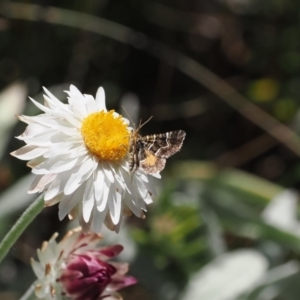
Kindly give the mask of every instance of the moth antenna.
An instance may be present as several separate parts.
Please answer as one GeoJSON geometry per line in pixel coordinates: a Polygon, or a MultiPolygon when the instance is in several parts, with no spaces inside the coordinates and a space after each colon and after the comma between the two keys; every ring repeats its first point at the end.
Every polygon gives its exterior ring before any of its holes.
{"type": "Polygon", "coordinates": [[[124,106],[121,106],[124,110],[127,116],[130,120],[134,127],[135,129],[136,126],[132,119],[130,115],[124,106]]]}
{"type": "Polygon", "coordinates": [[[126,146],[122,144],[123,145],[118,146],[120,147],[124,147],[128,152],[129,150],[127,146],[126,148],[126,146]]]}
{"type": "Polygon", "coordinates": [[[147,119],[149,120],[147,120],[143,123],[142,124],[140,119],[140,123],[138,129],[139,130],[140,129],[154,117],[152,116],[147,119]]]}

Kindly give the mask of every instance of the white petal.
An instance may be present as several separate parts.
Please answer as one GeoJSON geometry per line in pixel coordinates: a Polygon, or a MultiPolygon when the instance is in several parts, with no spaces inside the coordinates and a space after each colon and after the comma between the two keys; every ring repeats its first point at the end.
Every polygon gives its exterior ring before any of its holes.
{"type": "Polygon", "coordinates": [[[44,154],[47,150],[47,148],[43,148],[32,145],[27,145],[11,153],[11,155],[12,155],[22,160],[30,160],[34,158],[38,157],[44,154]]]}
{"type": "Polygon", "coordinates": [[[144,182],[144,184],[149,192],[150,192],[151,196],[152,196],[156,197],[157,195],[155,188],[155,186],[154,181],[153,183],[154,179],[153,177],[149,177],[149,182],[144,182]]]}
{"type": "MultiPolygon", "coordinates": [[[[87,115],[87,111],[86,106],[83,102],[81,103],[78,101],[78,103],[71,105],[72,109],[76,115],[81,120],[83,120],[87,115]]],[[[69,102],[75,102],[75,100],[79,100],[74,97],[69,97],[69,102]]]]}
{"type": "Polygon", "coordinates": [[[134,179],[134,183],[136,183],[136,185],[138,192],[147,204],[149,204],[153,202],[150,196],[149,192],[146,187],[144,183],[139,177],[135,176],[134,179]]]}
{"type": "Polygon", "coordinates": [[[151,174],[151,175],[156,178],[161,179],[161,177],[160,173],[155,173],[151,174]]]}
{"type": "Polygon", "coordinates": [[[98,108],[99,111],[103,111],[101,110],[107,111],[105,103],[105,93],[103,88],[101,87],[99,87],[98,91],[97,89],[96,97],[96,101],[98,108]]]}
{"type": "Polygon", "coordinates": [[[65,114],[68,110],[67,106],[61,102],[56,98],[52,95],[53,97],[53,99],[52,98],[47,96],[48,95],[44,95],[44,105],[47,107],[51,109],[51,113],[53,113],[57,114],[58,110],[60,115],[64,112],[65,114]],[[58,101],[59,104],[56,104],[56,101],[58,101]],[[56,99],[56,100],[52,100],[54,99],[56,99]]]}
{"type": "Polygon", "coordinates": [[[70,157],[71,158],[73,158],[83,156],[85,155],[90,156],[89,152],[86,147],[86,146],[82,144],[80,145],[72,151],[71,150],[70,157]]]}
{"type": "Polygon", "coordinates": [[[38,259],[43,266],[44,266],[50,261],[48,260],[52,261],[56,258],[56,254],[52,247],[49,247],[49,243],[48,246],[37,250],[37,255],[38,259]]]}
{"type": "Polygon", "coordinates": [[[96,201],[100,201],[101,197],[102,198],[104,187],[104,176],[103,171],[98,168],[95,173],[94,186],[95,197],[96,201]]]}
{"type": "Polygon", "coordinates": [[[32,173],[37,174],[41,174],[58,173],[66,171],[72,169],[77,164],[78,160],[78,158],[70,159],[69,158],[67,154],[63,155],[62,155],[47,159],[46,161],[35,167],[32,171],[32,173]]]}
{"type": "Polygon", "coordinates": [[[102,162],[102,165],[104,173],[107,179],[112,183],[114,183],[114,178],[112,170],[110,164],[107,162],[102,162]]]}
{"type": "Polygon", "coordinates": [[[122,193],[126,190],[126,184],[124,180],[124,178],[122,172],[122,168],[117,168],[119,169],[115,169],[115,173],[116,173],[114,176],[116,180],[120,186],[121,192],[122,190],[121,194],[122,193]]]}
{"type": "Polygon", "coordinates": [[[49,150],[43,154],[45,155],[42,155],[46,158],[49,158],[64,154],[70,153],[77,150],[74,149],[76,146],[77,145],[71,142],[60,142],[62,143],[57,143],[53,144],[50,148],[46,149],[49,150]]]}
{"type": "Polygon", "coordinates": [[[44,200],[47,201],[52,199],[58,195],[59,194],[63,192],[65,185],[70,175],[70,171],[62,173],[58,174],[57,174],[56,178],[53,180],[48,189],[44,197],[44,200]]]}
{"type": "Polygon", "coordinates": [[[44,199],[45,203],[45,207],[52,206],[58,203],[63,199],[64,195],[65,194],[61,193],[52,198],[48,200],[44,199]]]}
{"type": "MultiPolygon", "coordinates": [[[[20,139],[24,139],[24,137],[33,137],[42,133],[47,132],[53,131],[53,130],[46,127],[42,125],[33,123],[35,124],[29,124],[26,128],[24,132],[18,137],[16,138],[20,139]]],[[[31,121],[29,122],[27,120],[27,116],[19,116],[20,120],[27,123],[31,123],[31,121]]]]}
{"type": "Polygon", "coordinates": [[[28,144],[30,144],[42,147],[50,147],[53,143],[58,142],[65,139],[65,135],[61,133],[50,129],[49,131],[45,131],[33,137],[29,137],[19,138],[28,144]]]}
{"type": "Polygon", "coordinates": [[[76,115],[80,117],[82,119],[87,116],[87,113],[86,100],[82,93],[73,85],[70,86],[70,91],[67,91],[70,97],[68,97],[68,101],[76,115]]]}
{"type": "Polygon", "coordinates": [[[51,296],[50,285],[43,279],[40,280],[35,282],[35,293],[38,299],[51,300],[50,298],[51,296]]]}
{"type": "Polygon", "coordinates": [[[122,169],[120,169],[120,173],[122,174],[122,177],[125,183],[125,187],[128,193],[131,194],[132,194],[131,189],[132,191],[132,183],[133,177],[132,179],[130,175],[129,177],[129,173],[122,169]]]}
{"type": "Polygon", "coordinates": [[[65,110],[66,109],[66,105],[64,104],[51,93],[47,88],[43,87],[44,92],[48,95],[47,96],[45,95],[44,94],[44,98],[47,98],[47,101],[55,107],[60,107],[60,108],[65,110]]]}
{"type": "Polygon", "coordinates": [[[149,181],[147,175],[146,175],[142,172],[138,170],[137,170],[135,175],[140,177],[140,180],[141,178],[144,182],[148,182],[149,181]]]}
{"type": "Polygon", "coordinates": [[[104,182],[103,191],[103,195],[101,200],[97,203],[97,207],[98,211],[102,212],[106,208],[108,199],[109,191],[110,191],[110,187],[111,183],[107,180],[105,178],[104,182]]]}
{"type": "Polygon", "coordinates": [[[57,107],[53,108],[52,111],[52,115],[54,115],[59,119],[65,120],[69,123],[75,128],[80,129],[81,127],[81,120],[82,118],[78,115],[76,113],[71,106],[67,105],[66,104],[67,110],[63,110],[57,107]]]}
{"type": "Polygon", "coordinates": [[[29,98],[38,108],[46,113],[51,113],[51,109],[50,109],[47,107],[34,100],[33,98],[29,97],[29,98]]]}
{"type": "Polygon", "coordinates": [[[45,273],[45,271],[41,264],[33,259],[31,259],[31,265],[35,274],[38,278],[43,278],[45,273]]]}
{"type": "Polygon", "coordinates": [[[69,114],[65,114],[64,116],[67,121],[76,128],[79,129],[81,128],[81,124],[82,124],[80,120],[78,119],[80,118],[76,118],[69,114]]]}
{"type": "Polygon", "coordinates": [[[67,121],[68,122],[73,126],[78,129],[82,128],[81,127],[81,120],[80,116],[77,116],[75,112],[71,109],[73,108],[71,106],[70,109],[66,110],[60,110],[60,108],[56,108],[52,110],[52,114],[57,116],[57,117],[67,121]]]}
{"type": "Polygon", "coordinates": [[[74,104],[76,104],[85,103],[85,99],[84,96],[75,85],[70,85],[70,90],[65,92],[69,93],[68,94],[76,99],[74,104]]]}
{"type": "Polygon", "coordinates": [[[83,203],[82,201],[83,208],[82,206],[83,214],[83,218],[86,223],[89,222],[92,210],[93,210],[95,200],[94,198],[93,183],[93,179],[91,176],[85,185],[85,190],[83,196],[83,203]]]}
{"type": "MultiPolygon", "coordinates": [[[[147,193],[142,196],[139,192],[138,188],[136,184],[131,184],[133,185],[128,186],[129,190],[128,192],[129,194],[127,198],[126,196],[126,202],[131,209],[133,205],[137,207],[146,211],[146,208],[144,202],[148,203],[146,204],[150,204],[153,202],[148,190],[147,193]]],[[[135,179],[134,182],[136,183],[135,179]]]]}
{"type": "MultiPolygon", "coordinates": [[[[124,124],[128,126],[130,123],[130,121],[126,118],[123,117],[122,119],[124,124]]],[[[134,129],[130,127],[129,126],[128,130],[131,131],[134,129]]]]}
{"type": "Polygon", "coordinates": [[[64,103],[64,109],[57,107],[52,108],[51,115],[55,117],[56,117],[57,120],[60,120],[69,123],[71,127],[72,126],[78,129],[80,129],[81,125],[81,118],[78,116],[76,114],[73,110],[73,108],[69,105],[65,105],[64,103]]]}
{"type": "Polygon", "coordinates": [[[124,200],[126,204],[129,208],[137,217],[141,217],[141,209],[138,200],[134,197],[136,196],[128,195],[124,198],[124,200]]]}
{"type": "Polygon", "coordinates": [[[100,233],[102,226],[108,210],[108,206],[103,210],[105,211],[100,212],[96,209],[93,210],[93,215],[92,228],[93,232],[100,233]]]}
{"type": "Polygon", "coordinates": [[[77,168],[75,168],[68,181],[64,189],[64,194],[68,195],[72,193],[84,182],[89,178],[94,170],[94,165],[95,163],[93,159],[89,158],[88,158],[80,164],[77,168]]]}
{"type": "Polygon", "coordinates": [[[54,180],[57,175],[58,174],[47,174],[45,175],[38,175],[35,179],[31,185],[30,189],[28,191],[29,194],[40,192],[43,192],[45,187],[54,180]]]}
{"type": "Polygon", "coordinates": [[[43,88],[46,93],[49,96],[44,96],[45,99],[53,111],[54,112],[59,112],[61,116],[64,116],[64,118],[77,128],[80,128],[81,124],[75,117],[74,113],[71,111],[70,110],[67,105],[64,104],[60,101],[45,88],[43,88]]]}
{"type": "MultiPolygon", "coordinates": [[[[140,207],[143,211],[147,211],[146,205],[144,200],[146,199],[143,199],[139,198],[139,205],[140,207]]],[[[150,197],[151,201],[149,204],[153,203],[152,202],[152,200],[150,197]]]]}
{"type": "Polygon", "coordinates": [[[92,222],[92,216],[88,222],[86,222],[84,221],[82,213],[83,213],[82,202],[80,202],[78,206],[78,209],[79,213],[77,217],[83,233],[86,234],[88,234],[90,231],[91,226],[92,222]]]}
{"type": "Polygon", "coordinates": [[[43,161],[44,163],[46,159],[43,157],[39,157],[35,158],[27,162],[27,166],[31,168],[34,168],[39,165],[43,163],[43,161]]]}
{"type": "Polygon", "coordinates": [[[98,108],[96,103],[94,97],[90,96],[92,95],[86,95],[85,93],[86,105],[87,112],[88,116],[90,114],[98,111],[98,108]]]}
{"type": "Polygon", "coordinates": [[[122,203],[122,198],[121,194],[117,191],[111,188],[111,192],[109,194],[108,201],[108,205],[110,210],[110,214],[113,224],[117,225],[119,222],[121,213],[122,203]]]}
{"type": "Polygon", "coordinates": [[[71,136],[78,134],[78,129],[76,128],[67,121],[64,119],[58,118],[57,116],[51,115],[42,114],[37,116],[32,117],[24,116],[23,115],[22,120],[28,123],[40,124],[40,125],[44,126],[46,130],[52,129],[52,130],[64,133],[71,136]]]}
{"type": "Polygon", "coordinates": [[[83,143],[83,139],[81,134],[77,134],[79,135],[72,136],[68,136],[65,141],[66,142],[79,143],[83,143]]]}
{"type": "Polygon", "coordinates": [[[147,194],[143,199],[144,202],[148,205],[153,203],[153,201],[151,195],[150,196],[149,191],[147,194]]]}
{"type": "Polygon", "coordinates": [[[60,202],[59,205],[59,220],[65,219],[64,218],[65,216],[69,214],[69,213],[75,206],[77,204],[82,201],[83,193],[85,188],[85,184],[83,184],[75,191],[77,192],[70,195],[66,195],[60,202]]]}
{"type": "Polygon", "coordinates": [[[128,175],[130,173],[129,169],[129,165],[128,162],[124,161],[120,163],[119,166],[121,167],[122,171],[125,171],[128,175]]]}
{"type": "Polygon", "coordinates": [[[129,181],[128,183],[128,179],[129,178],[125,177],[124,178],[126,182],[126,190],[127,192],[125,197],[125,201],[128,206],[136,216],[141,217],[141,209],[144,205],[142,202],[142,207],[141,206],[141,204],[139,198],[141,198],[136,189],[138,188],[129,181]]]}

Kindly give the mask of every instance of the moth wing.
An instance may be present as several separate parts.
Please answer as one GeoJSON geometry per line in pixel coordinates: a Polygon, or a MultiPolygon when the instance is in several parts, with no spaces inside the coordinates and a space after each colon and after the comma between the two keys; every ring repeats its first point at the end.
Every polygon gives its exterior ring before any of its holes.
{"type": "Polygon", "coordinates": [[[186,134],[183,130],[179,130],[175,131],[169,132],[163,134],[159,134],[152,136],[147,136],[143,139],[146,147],[150,151],[156,156],[160,158],[168,158],[173,155],[181,149],[183,142],[185,138],[186,134]]]}
{"type": "Polygon", "coordinates": [[[143,159],[140,162],[140,169],[142,169],[145,173],[149,174],[153,174],[158,173],[164,169],[166,163],[166,159],[158,157],[151,151],[145,149],[144,154],[145,154],[143,159]]]}

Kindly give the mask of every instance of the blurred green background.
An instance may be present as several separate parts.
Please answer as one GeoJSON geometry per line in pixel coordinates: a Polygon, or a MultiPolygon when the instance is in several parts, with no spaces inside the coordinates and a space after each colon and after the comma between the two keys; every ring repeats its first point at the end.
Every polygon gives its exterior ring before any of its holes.
{"type": "MultiPolygon", "coordinates": [[[[15,119],[18,114],[34,115],[40,113],[28,100],[28,95],[42,102],[42,86],[46,87],[62,101],[66,100],[64,91],[73,83],[84,93],[95,95],[97,88],[102,85],[106,91],[107,107],[121,112],[124,106],[135,122],[154,117],[142,130],[142,135],[181,129],[188,133],[181,152],[170,158],[161,180],[157,180],[158,199],[150,207],[145,221],[132,217],[127,220],[119,235],[104,231],[107,243],[121,243],[126,247],[121,259],[131,263],[130,274],[138,278],[139,284],[121,291],[124,299],[165,300],[300,300],[300,227],[298,201],[300,170],[300,51],[300,2],[289,0],[200,0],[154,1],[142,0],[28,1],[0,1],[0,237],[4,236],[35,196],[26,193],[32,178],[25,163],[10,156],[9,152],[21,147],[22,143],[14,138],[25,130],[25,126],[15,119]]],[[[58,222],[57,206],[45,209],[28,228],[0,266],[0,299],[18,300],[35,278],[28,262],[37,248],[56,231],[63,235],[70,225],[69,221],[58,222]]]]}

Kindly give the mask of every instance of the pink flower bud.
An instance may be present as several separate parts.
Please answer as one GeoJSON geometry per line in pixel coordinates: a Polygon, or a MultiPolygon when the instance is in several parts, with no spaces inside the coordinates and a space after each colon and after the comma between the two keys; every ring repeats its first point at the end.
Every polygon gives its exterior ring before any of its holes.
{"type": "Polygon", "coordinates": [[[78,230],[68,231],[68,234],[57,244],[55,240],[57,233],[49,241],[44,243],[41,250],[38,250],[38,255],[40,262],[32,261],[32,267],[38,279],[35,283],[35,288],[36,296],[40,299],[57,299],[56,296],[61,295],[64,299],[85,300],[112,299],[121,299],[119,295],[115,292],[127,286],[137,283],[135,277],[125,276],[128,270],[128,263],[108,262],[108,260],[118,255],[124,248],[120,245],[116,245],[100,248],[95,245],[103,238],[95,234],[84,235],[78,230]]]}

